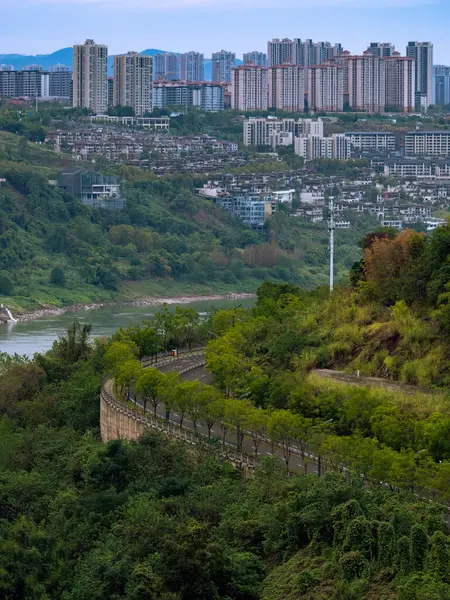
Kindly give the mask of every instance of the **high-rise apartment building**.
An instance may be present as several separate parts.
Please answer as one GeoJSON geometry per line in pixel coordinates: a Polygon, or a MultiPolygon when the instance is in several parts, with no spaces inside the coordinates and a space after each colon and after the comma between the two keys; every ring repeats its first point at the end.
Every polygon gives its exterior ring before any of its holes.
{"type": "Polygon", "coordinates": [[[0,71],[0,97],[11,97],[16,98],[21,97],[33,99],[43,97],[49,97],[49,73],[44,71],[29,70],[22,70],[18,71],[0,71]]]}
{"type": "Polygon", "coordinates": [[[232,69],[232,95],[231,104],[232,108],[245,111],[262,110],[266,110],[268,106],[268,69],[251,64],[248,64],[232,69]]]}
{"type": "Polygon", "coordinates": [[[180,59],[178,54],[174,53],[161,53],[154,56],[154,80],[160,80],[175,81],[180,79],[180,59]]]}
{"type": "Polygon", "coordinates": [[[267,67],[267,56],[265,53],[258,51],[251,51],[253,52],[243,53],[243,63],[245,64],[249,62],[253,63],[258,66],[267,67]]]}
{"type": "Polygon", "coordinates": [[[73,49],[73,106],[76,107],[88,108],[97,114],[104,114],[108,106],[108,78],[107,71],[108,49],[106,45],[101,45],[95,44],[94,40],[86,40],[85,44],[81,45],[75,45],[73,49]]]}
{"type": "Polygon", "coordinates": [[[224,85],[216,84],[209,82],[175,82],[159,81],[153,83],[153,108],[164,108],[170,106],[181,106],[184,108],[191,108],[196,107],[202,110],[215,112],[224,110],[224,85]]]}
{"type": "Polygon", "coordinates": [[[351,110],[374,113],[384,112],[385,108],[386,96],[385,60],[384,59],[374,55],[369,51],[365,51],[363,55],[354,55],[344,52],[341,58],[341,61],[344,68],[344,95],[348,95],[348,103],[351,110]]]}
{"type": "Polygon", "coordinates": [[[142,116],[146,113],[152,111],[152,91],[153,69],[153,61],[152,57],[139,54],[136,52],[128,52],[127,54],[114,56],[114,106],[127,106],[132,108],[136,116],[142,116]]]}
{"type": "Polygon", "coordinates": [[[369,48],[368,46],[368,51],[374,55],[380,57],[389,57],[393,55],[395,51],[395,47],[393,44],[385,42],[386,43],[375,42],[371,42],[369,48]]]}
{"type": "Polygon", "coordinates": [[[51,67],[49,75],[49,96],[51,97],[65,99],[72,99],[73,95],[73,73],[69,66],[62,65],[56,65],[51,67]]]}
{"type": "Polygon", "coordinates": [[[307,161],[325,158],[341,160],[348,160],[351,155],[351,149],[349,141],[346,139],[345,134],[333,134],[327,138],[322,135],[312,134],[303,134],[294,138],[294,150],[296,154],[302,157],[307,161]]]}
{"type": "Polygon", "coordinates": [[[204,81],[204,54],[197,52],[191,51],[180,56],[180,79],[184,81],[193,82],[197,82],[204,81]]]}
{"type": "Polygon", "coordinates": [[[392,56],[385,58],[385,74],[386,80],[385,87],[386,93],[385,108],[387,111],[412,112],[415,110],[415,61],[411,58],[401,56],[399,52],[394,52],[392,56]]]}
{"type": "Polygon", "coordinates": [[[413,41],[408,43],[405,55],[415,60],[415,99],[416,109],[426,109],[433,103],[433,44],[430,42],[419,42],[413,41]]]}
{"type": "Polygon", "coordinates": [[[435,65],[433,68],[433,76],[434,80],[433,83],[434,91],[433,104],[444,106],[450,104],[450,66],[440,65],[435,65]]]}
{"type": "Polygon", "coordinates": [[[234,69],[236,57],[234,53],[224,50],[212,54],[212,81],[218,83],[232,82],[232,69],[234,69]]]}
{"type": "Polygon", "coordinates": [[[284,64],[301,64],[300,58],[301,40],[299,39],[290,39],[286,38],[281,40],[276,38],[268,42],[267,58],[269,67],[284,64]]]}
{"type": "Polygon", "coordinates": [[[319,65],[315,65],[309,68],[308,73],[309,77],[308,90],[308,96],[309,110],[316,112],[342,112],[344,104],[344,68],[338,64],[332,63],[326,63],[319,65]]]}
{"type": "Polygon", "coordinates": [[[305,108],[305,81],[307,76],[304,68],[298,65],[286,64],[270,67],[268,71],[268,92],[269,96],[268,103],[269,108],[273,108],[281,111],[304,112],[305,108]]]}
{"type": "Polygon", "coordinates": [[[68,72],[72,73],[72,68],[69,66],[59,63],[54,65],[48,70],[51,72],[68,72]]]}

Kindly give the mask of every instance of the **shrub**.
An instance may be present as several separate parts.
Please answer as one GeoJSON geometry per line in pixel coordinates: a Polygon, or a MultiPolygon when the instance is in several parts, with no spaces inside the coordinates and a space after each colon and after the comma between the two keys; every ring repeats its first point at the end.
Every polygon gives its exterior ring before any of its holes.
{"type": "Polygon", "coordinates": [[[57,286],[63,286],[65,283],[65,275],[64,270],[60,267],[56,267],[52,269],[50,277],[50,283],[57,286]]]}
{"type": "Polygon", "coordinates": [[[355,579],[359,579],[367,569],[368,563],[361,552],[357,551],[351,551],[343,555],[341,559],[341,566],[344,578],[348,581],[355,579]]]}
{"type": "Polygon", "coordinates": [[[0,294],[6,295],[8,296],[12,295],[14,290],[14,286],[13,282],[10,277],[6,274],[0,273],[0,294]]]}
{"type": "Polygon", "coordinates": [[[428,548],[428,537],[424,526],[417,524],[412,527],[410,539],[410,554],[411,566],[414,571],[422,571],[426,560],[426,556],[428,548]]]}

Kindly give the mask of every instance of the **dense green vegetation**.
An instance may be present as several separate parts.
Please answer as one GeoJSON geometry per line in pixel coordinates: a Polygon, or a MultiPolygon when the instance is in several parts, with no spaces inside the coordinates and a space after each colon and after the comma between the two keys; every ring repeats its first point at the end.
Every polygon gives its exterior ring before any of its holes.
{"type": "MultiPolygon", "coordinates": [[[[136,442],[115,441],[104,445],[98,440],[99,392],[102,377],[117,361],[121,348],[133,348],[140,356],[165,345],[197,343],[208,331],[189,310],[175,313],[164,312],[156,318],[166,326],[165,333],[154,324],[119,332],[110,342],[88,343],[89,327],[74,324],[48,354],[31,360],[2,356],[0,363],[0,596],[6,600],[158,599],[163,600],[364,600],[446,600],[449,596],[449,543],[440,505],[418,501],[414,496],[378,487],[368,488],[359,475],[328,473],[324,476],[289,476],[277,459],[264,459],[250,482],[218,460],[214,445],[202,444],[194,451],[151,432],[136,442]]],[[[244,323],[244,311],[217,314],[207,326],[223,332],[244,323]]],[[[258,311],[272,302],[287,303],[286,289],[266,286],[260,294],[258,311]]],[[[151,375],[140,386],[153,386],[151,375]]]]}
{"type": "MultiPolygon", "coordinates": [[[[194,194],[194,186],[202,183],[201,179],[177,176],[161,178],[134,168],[105,166],[106,172],[118,175],[125,182],[126,210],[110,211],[88,207],[48,183],[62,169],[71,165],[69,158],[31,140],[36,127],[46,130],[31,117],[19,119],[14,111],[0,111],[0,126],[12,132],[0,131],[0,178],[6,178],[6,183],[0,184],[0,300],[15,309],[28,309],[44,304],[61,305],[156,295],[240,291],[253,292],[263,280],[292,281],[308,288],[325,282],[327,261],[325,225],[310,225],[292,218],[284,213],[276,214],[265,232],[255,232],[212,203],[194,194]],[[15,127],[21,135],[14,135],[15,127]]],[[[369,218],[343,234],[337,254],[337,271],[341,276],[360,255],[356,241],[373,226],[369,218]]]]}

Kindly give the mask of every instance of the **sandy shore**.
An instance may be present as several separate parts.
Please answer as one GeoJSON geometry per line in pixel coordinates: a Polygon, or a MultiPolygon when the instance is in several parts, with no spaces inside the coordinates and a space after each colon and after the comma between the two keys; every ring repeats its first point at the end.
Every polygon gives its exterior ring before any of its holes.
{"type": "Polygon", "coordinates": [[[247,299],[255,297],[255,294],[247,293],[232,293],[219,295],[221,294],[183,296],[175,297],[146,297],[131,301],[122,301],[102,303],[82,304],[75,304],[70,306],[59,308],[55,307],[51,308],[43,308],[20,314],[12,314],[20,322],[33,320],[48,316],[56,316],[71,312],[77,312],[95,310],[107,306],[152,306],[166,304],[187,304],[204,301],[217,301],[230,299],[231,300],[247,299]]]}

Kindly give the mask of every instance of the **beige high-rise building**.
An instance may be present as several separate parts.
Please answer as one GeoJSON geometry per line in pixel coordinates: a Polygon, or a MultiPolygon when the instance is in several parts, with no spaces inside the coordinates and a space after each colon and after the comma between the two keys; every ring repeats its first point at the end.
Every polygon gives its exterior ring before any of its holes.
{"type": "Polygon", "coordinates": [[[415,108],[415,61],[411,58],[402,56],[396,51],[392,56],[385,58],[386,70],[386,111],[414,112],[415,108]]]}
{"type": "Polygon", "coordinates": [[[152,108],[152,89],[153,67],[153,60],[151,56],[140,55],[136,52],[129,52],[123,55],[118,55],[114,57],[114,106],[127,106],[132,107],[136,116],[142,116],[147,112],[151,112],[152,108]]]}
{"type": "Polygon", "coordinates": [[[339,60],[344,67],[344,95],[348,94],[348,102],[350,110],[373,113],[379,113],[384,112],[385,108],[386,95],[385,84],[385,59],[373,55],[370,51],[366,51],[363,55],[354,55],[344,52],[339,60]]]}
{"type": "Polygon", "coordinates": [[[270,108],[274,108],[278,110],[296,112],[304,112],[305,108],[305,95],[306,71],[302,66],[291,64],[283,64],[268,68],[268,91],[269,97],[268,104],[270,108]]]}
{"type": "Polygon", "coordinates": [[[316,112],[342,112],[344,101],[344,70],[342,66],[336,64],[327,63],[318,65],[310,67],[308,75],[309,79],[308,90],[308,94],[309,110],[316,112]]]}
{"type": "Polygon", "coordinates": [[[262,110],[266,110],[268,106],[268,69],[266,68],[251,64],[247,64],[232,69],[232,93],[231,104],[232,108],[245,111],[262,110]]]}
{"type": "Polygon", "coordinates": [[[73,106],[91,109],[96,114],[103,114],[107,111],[108,105],[108,84],[107,71],[108,49],[106,45],[101,45],[95,44],[94,40],[86,40],[85,44],[81,45],[75,45],[73,49],[73,106]]]}

